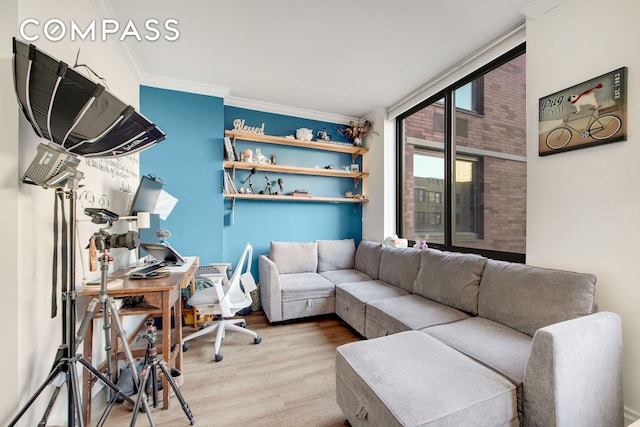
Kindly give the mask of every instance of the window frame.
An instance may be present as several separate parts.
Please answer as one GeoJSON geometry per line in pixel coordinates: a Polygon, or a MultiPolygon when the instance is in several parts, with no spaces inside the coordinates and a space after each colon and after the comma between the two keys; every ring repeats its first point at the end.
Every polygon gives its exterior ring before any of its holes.
{"type": "MultiPolygon", "coordinates": [[[[404,231],[404,204],[403,197],[405,188],[404,177],[404,133],[403,122],[406,118],[428,106],[445,98],[445,138],[444,143],[445,175],[443,197],[444,243],[429,243],[430,247],[443,250],[479,254],[489,258],[521,263],[526,263],[526,253],[509,252],[496,250],[473,248],[454,245],[453,226],[455,219],[452,215],[454,200],[452,191],[454,187],[453,165],[455,161],[455,153],[452,146],[452,134],[455,130],[453,123],[454,112],[457,108],[453,99],[455,90],[475,80],[526,52],[526,43],[522,43],[504,54],[411,108],[396,117],[396,147],[397,151],[396,162],[396,228],[401,236],[404,231]]],[[[479,111],[483,111],[483,101],[478,106],[479,111]]],[[[484,94],[479,94],[484,102],[484,94]]]]}

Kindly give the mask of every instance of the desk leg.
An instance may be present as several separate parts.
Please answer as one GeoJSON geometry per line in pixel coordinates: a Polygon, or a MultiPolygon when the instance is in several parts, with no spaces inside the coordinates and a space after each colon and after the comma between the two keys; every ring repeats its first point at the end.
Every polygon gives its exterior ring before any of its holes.
{"type": "MultiPolygon", "coordinates": [[[[169,370],[170,370],[171,358],[171,306],[169,300],[169,292],[163,292],[162,299],[163,297],[162,308],[162,328],[162,356],[169,370]]],[[[165,377],[162,375],[163,393],[163,409],[168,409],[169,405],[169,384],[165,377]]]]}
{"type": "Polygon", "coordinates": [[[180,298],[174,305],[175,332],[175,339],[177,355],[176,362],[176,369],[183,373],[183,360],[182,341],[183,337],[182,330],[182,315],[181,311],[182,305],[180,298]]]}

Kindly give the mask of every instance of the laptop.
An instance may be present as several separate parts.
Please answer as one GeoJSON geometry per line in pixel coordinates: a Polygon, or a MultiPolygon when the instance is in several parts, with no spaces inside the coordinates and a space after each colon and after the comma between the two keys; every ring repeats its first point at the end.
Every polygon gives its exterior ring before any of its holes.
{"type": "Polygon", "coordinates": [[[181,266],[185,264],[186,260],[173,248],[169,245],[160,244],[156,243],[141,243],[139,246],[152,256],[161,264],[165,266],[181,266]]]}

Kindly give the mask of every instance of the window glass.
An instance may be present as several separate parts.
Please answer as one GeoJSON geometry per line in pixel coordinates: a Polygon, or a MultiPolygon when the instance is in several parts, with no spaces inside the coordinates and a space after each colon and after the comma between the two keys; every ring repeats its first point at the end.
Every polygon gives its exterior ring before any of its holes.
{"type": "Polygon", "coordinates": [[[422,240],[447,246],[525,254],[526,236],[526,210],[525,53],[520,53],[504,59],[501,63],[462,86],[454,85],[439,96],[435,102],[428,103],[400,118],[400,148],[403,153],[403,164],[400,173],[402,195],[399,227],[402,235],[410,239],[422,240]],[[453,158],[451,168],[446,168],[447,158],[453,158]],[[448,108],[448,103],[453,104],[456,108],[448,108]]]}

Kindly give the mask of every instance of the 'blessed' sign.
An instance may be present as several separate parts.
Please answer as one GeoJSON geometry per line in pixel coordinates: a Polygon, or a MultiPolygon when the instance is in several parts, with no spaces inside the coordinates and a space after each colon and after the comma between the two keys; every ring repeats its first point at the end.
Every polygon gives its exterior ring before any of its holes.
{"type": "Polygon", "coordinates": [[[236,119],[233,121],[234,131],[237,131],[247,133],[264,135],[264,129],[265,125],[266,124],[262,123],[261,127],[253,127],[245,125],[245,119],[236,119]]]}

